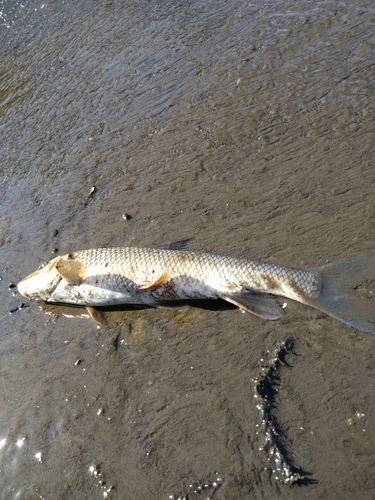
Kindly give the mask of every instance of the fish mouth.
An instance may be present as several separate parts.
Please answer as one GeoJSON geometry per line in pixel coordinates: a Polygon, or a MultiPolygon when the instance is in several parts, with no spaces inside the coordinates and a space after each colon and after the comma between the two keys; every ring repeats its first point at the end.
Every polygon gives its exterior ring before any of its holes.
{"type": "Polygon", "coordinates": [[[24,280],[21,280],[17,285],[18,292],[24,297],[27,297],[28,299],[26,292],[27,294],[25,285],[24,280]]]}
{"type": "Polygon", "coordinates": [[[17,284],[17,286],[18,292],[24,297],[29,299],[34,298],[35,295],[29,292],[28,279],[26,278],[22,280],[17,284]]]}
{"type": "Polygon", "coordinates": [[[48,300],[54,292],[58,286],[62,279],[60,276],[56,276],[54,280],[50,283],[46,285],[41,284],[39,279],[38,282],[36,276],[31,275],[22,280],[17,284],[17,288],[20,294],[24,297],[29,299],[44,300],[48,300]]]}

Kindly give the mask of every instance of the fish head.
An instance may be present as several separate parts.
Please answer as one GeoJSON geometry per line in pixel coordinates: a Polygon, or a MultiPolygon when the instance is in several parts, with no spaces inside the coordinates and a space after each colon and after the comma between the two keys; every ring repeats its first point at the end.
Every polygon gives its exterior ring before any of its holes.
{"type": "Polygon", "coordinates": [[[44,300],[48,300],[62,279],[62,278],[56,267],[57,257],[45,265],[40,267],[33,273],[29,275],[19,282],[17,286],[19,293],[23,296],[30,299],[44,300]]]}

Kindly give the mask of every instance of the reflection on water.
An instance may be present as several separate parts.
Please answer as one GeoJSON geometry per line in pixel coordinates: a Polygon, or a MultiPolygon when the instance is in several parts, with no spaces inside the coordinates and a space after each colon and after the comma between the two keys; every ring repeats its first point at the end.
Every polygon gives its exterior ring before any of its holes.
{"type": "Polygon", "coordinates": [[[0,439],[1,469],[2,485],[1,498],[23,498],[31,491],[27,491],[27,488],[20,486],[19,477],[19,471],[23,469],[25,461],[27,463],[28,467],[33,468],[36,474],[38,474],[35,464],[42,463],[42,453],[30,448],[26,437],[20,437],[13,441],[6,438],[0,439]]]}
{"type": "Polygon", "coordinates": [[[115,488],[113,486],[109,486],[107,485],[103,476],[99,469],[96,465],[92,465],[88,468],[91,475],[92,474],[94,481],[96,485],[102,492],[103,498],[110,498],[109,496],[110,492],[115,488]]]}
{"type": "MultiPolygon", "coordinates": [[[[35,451],[30,444],[26,437],[21,437],[15,441],[11,442],[6,438],[0,440],[0,448],[2,468],[1,473],[2,481],[1,498],[9,498],[20,499],[28,497],[28,495],[39,492],[39,488],[28,485],[19,486],[20,482],[19,472],[26,467],[30,470],[31,474],[37,476],[41,473],[39,464],[43,464],[43,457],[41,451],[35,451]]],[[[101,494],[97,497],[110,498],[110,493],[114,488],[107,484],[97,465],[92,465],[87,469],[88,476],[92,476],[92,485],[96,487],[101,494]]],[[[34,498],[47,498],[42,495],[34,498]]]]}
{"type": "Polygon", "coordinates": [[[187,0],[177,3],[152,1],[0,2],[0,171],[0,480],[0,499],[27,498],[191,498],[204,493],[216,499],[299,498],[300,491],[275,485],[269,463],[259,451],[255,427],[256,413],[251,380],[258,374],[258,361],[266,349],[272,351],[281,339],[294,337],[294,368],[279,367],[280,384],[272,414],[282,431],[278,444],[290,459],[313,476],[312,484],[303,490],[306,498],[373,497],[372,460],[375,405],[370,381],[375,377],[373,337],[339,324],[318,312],[289,305],[284,320],[270,324],[233,310],[185,309],[113,312],[110,317],[122,324],[117,341],[89,320],[46,314],[32,303],[20,308],[21,298],[8,288],[55,255],[98,246],[151,245],[195,236],[194,250],[267,260],[295,267],[307,267],[373,250],[373,138],[375,107],[372,96],[375,14],[371,3],[285,1],[253,3],[187,0]],[[369,421],[355,426],[355,411],[369,421]]]}
{"type": "Polygon", "coordinates": [[[41,0],[23,0],[19,1],[15,0],[0,0],[0,27],[13,28],[17,29],[17,23],[22,21],[26,19],[30,22],[37,13],[39,14],[45,7],[45,2],[41,0]]]}

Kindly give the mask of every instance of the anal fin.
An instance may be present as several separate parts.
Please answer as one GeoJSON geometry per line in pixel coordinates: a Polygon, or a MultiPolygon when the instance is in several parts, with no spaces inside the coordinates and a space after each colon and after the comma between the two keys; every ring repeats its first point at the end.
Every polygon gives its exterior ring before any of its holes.
{"type": "Polygon", "coordinates": [[[242,310],[260,317],[267,320],[276,320],[280,318],[284,315],[284,311],[282,307],[272,295],[247,291],[230,294],[219,294],[219,297],[237,306],[242,310]]]}

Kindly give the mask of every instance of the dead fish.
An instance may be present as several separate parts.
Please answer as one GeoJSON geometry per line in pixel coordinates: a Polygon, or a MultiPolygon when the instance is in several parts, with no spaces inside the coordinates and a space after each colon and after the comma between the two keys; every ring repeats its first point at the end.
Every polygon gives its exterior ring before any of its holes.
{"type": "Polygon", "coordinates": [[[87,307],[92,314],[94,307],[131,304],[155,307],[178,301],[201,299],[223,299],[237,306],[243,311],[254,314],[268,320],[278,320],[285,312],[274,296],[286,297],[313,307],[339,320],[360,330],[375,333],[375,309],[368,280],[375,277],[375,255],[354,257],[312,269],[304,270],[285,267],[276,264],[188,251],[187,240],[170,245],[166,248],[142,248],[134,247],[89,249],[68,254],[54,259],[18,283],[18,290],[24,297],[55,303],[73,304],[87,307]]]}

